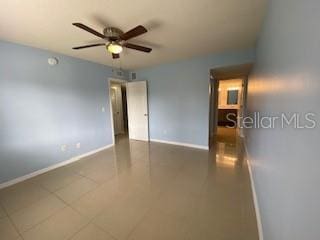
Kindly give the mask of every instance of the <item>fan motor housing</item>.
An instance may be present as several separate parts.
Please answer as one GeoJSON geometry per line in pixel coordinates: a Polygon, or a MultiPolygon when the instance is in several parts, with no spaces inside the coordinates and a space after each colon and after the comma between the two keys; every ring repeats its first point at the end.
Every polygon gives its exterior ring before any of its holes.
{"type": "Polygon", "coordinates": [[[123,30],[122,32],[120,29],[113,27],[108,27],[103,30],[103,34],[110,40],[113,41],[119,40],[121,35],[123,34],[123,30]]]}

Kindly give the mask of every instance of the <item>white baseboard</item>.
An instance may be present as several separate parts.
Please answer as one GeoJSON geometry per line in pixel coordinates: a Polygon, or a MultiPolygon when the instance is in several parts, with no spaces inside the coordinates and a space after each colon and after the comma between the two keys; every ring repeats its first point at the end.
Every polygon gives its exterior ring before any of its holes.
{"type": "Polygon", "coordinates": [[[64,161],[36,171],[31,173],[14,179],[0,184],[0,189],[13,185],[31,178],[36,176],[47,172],[55,169],[69,164],[77,161],[85,157],[92,155],[101,151],[109,148],[113,146],[115,144],[111,144],[91,151],[77,156],[73,157],[70,159],[64,161]]]}
{"type": "Polygon", "coordinates": [[[250,178],[251,186],[253,197],[255,210],[257,222],[258,232],[259,236],[259,240],[263,240],[263,230],[262,226],[260,210],[257,197],[256,190],[253,177],[251,164],[249,155],[246,143],[244,140],[244,146],[246,155],[246,159],[248,167],[250,178]]]}
{"type": "Polygon", "coordinates": [[[200,145],[191,144],[187,143],[178,142],[168,141],[156,139],[150,139],[150,141],[155,142],[168,144],[182,146],[187,147],[200,149],[207,150],[210,148],[208,146],[200,145]]]}

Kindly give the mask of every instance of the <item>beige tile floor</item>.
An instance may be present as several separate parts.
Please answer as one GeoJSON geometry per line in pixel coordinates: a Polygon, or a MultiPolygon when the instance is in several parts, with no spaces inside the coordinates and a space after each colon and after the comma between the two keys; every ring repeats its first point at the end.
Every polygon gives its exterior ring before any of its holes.
{"type": "Polygon", "coordinates": [[[129,141],[124,137],[119,137],[115,147],[86,158],[75,163],[55,170],[0,191],[0,240],[16,239],[35,240],[62,240],[66,239],[79,240],[172,240],[257,240],[258,238],[248,170],[243,157],[243,149],[240,141],[236,140],[224,142],[220,136],[210,151],[201,150],[157,143],[148,143],[136,141],[129,141]]]}

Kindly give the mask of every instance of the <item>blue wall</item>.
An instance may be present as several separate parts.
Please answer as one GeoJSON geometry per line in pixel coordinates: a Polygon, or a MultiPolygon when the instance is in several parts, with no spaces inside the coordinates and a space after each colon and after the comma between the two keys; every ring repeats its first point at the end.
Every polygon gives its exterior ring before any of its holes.
{"type": "MultiPolygon", "coordinates": [[[[108,78],[113,76],[112,69],[109,67],[38,49],[0,41],[0,113],[1,117],[0,132],[0,183],[8,181],[73,157],[112,143],[108,93],[108,78]],[[48,65],[47,59],[52,56],[58,58],[59,64],[53,67],[48,65]],[[60,148],[64,144],[68,144],[68,151],[62,152],[60,148]],[[80,150],[75,147],[77,142],[81,143],[80,150]],[[106,112],[100,111],[103,106],[106,112]]],[[[212,55],[162,65],[137,71],[137,78],[143,80],[148,80],[149,94],[150,126],[150,138],[208,146],[208,120],[209,106],[208,95],[209,73],[211,68],[252,62],[254,58],[254,50],[240,52],[212,55]]]]}
{"type": "Polygon", "coordinates": [[[108,77],[112,77],[112,69],[105,66],[33,48],[0,41],[0,183],[10,180],[63,161],[75,156],[112,143],[108,93],[108,77]],[[53,56],[59,58],[59,64],[53,67],[48,65],[47,58],[53,56]],[[66,152],[62,152],[60,148],[62,144],[70,146],[66,152]],[[81,142],[81,148],[76,150],[75,143],[81,142]],[[105,107],[105,113],[100,110],[105,107]]]}
{"type": "Polygon", "coordinates": [[[249,79],[248,98],[248,110],[250,114],[258,110],[262,115],[279,115],[279,113],[302,113],[313,112],[318,125],[315,129],[296,129],[289,127],[282,129],[277,125],[277,129],[252,129],[247,132],[247,141],[250,159],[252,166],[254,182],[256,187],[262,222],[264,240],[319,240],[320,234],[319,222],[320,218],[320,192],[319,188],[320,178],[320,163],[319,159],[320,133],[319,125],[320,107],[320,69],[319,65],[320,61],[320,0],[270,0],[265,23],[258,46],[255,68],[253,74],[249,79]]]}
{"type": "Polygon", "coordinates": [[[208,146],[209,96],[209,75],[210,69],[217,67],[253,62],[254,58],[254,50],[249,50],[230,53],[211,55],[162,65],[144,69],[136,70],[138,80],[148,80],[149,102],[150,139],[154,139],[186,143],[205,146],[208,146]]]}

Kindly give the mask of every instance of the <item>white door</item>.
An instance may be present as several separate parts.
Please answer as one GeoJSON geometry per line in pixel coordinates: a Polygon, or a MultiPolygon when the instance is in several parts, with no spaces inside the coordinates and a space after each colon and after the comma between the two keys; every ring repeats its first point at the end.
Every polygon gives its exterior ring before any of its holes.
{"type": "Polygon", "coordinates": [[[127,102],[128,118],[128,122],[129,138],[137,140],[149,141],[149,127],[148,112],[147,89],[147,85],[146,81],[138,81],[132,82],[127,83],[127,102]]]}
{"type": "Polygon", "coordinates": [[[122,103],[122,98],[121,87],[117,85],[113,85],[111,88],[111,94],[112,108],[113,116],[114,130],[114,134],[116,135],[124,132],[123,126],[123,122],[122,103]]]}

